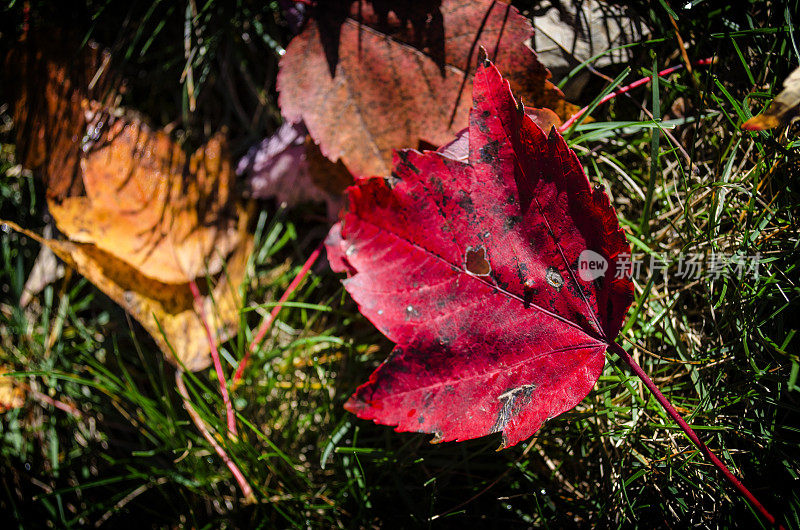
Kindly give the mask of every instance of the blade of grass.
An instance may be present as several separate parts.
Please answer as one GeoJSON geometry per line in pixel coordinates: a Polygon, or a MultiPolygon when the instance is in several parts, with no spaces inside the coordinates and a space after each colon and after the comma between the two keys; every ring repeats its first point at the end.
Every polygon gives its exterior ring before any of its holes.
{"type": "MultiPolygon", "coordinates": [[[[584,115],[589,115],[597,106],[631,90],[645,84],[650,81],[652,77],[644,77],[632,83],[612,92],[616,86],[618,86],[630,70],[630,68],[626,68],[620,75],[615,78],[614,82],[601,93],[598,98],[589,105],[581,109],[560,126],[559,130],[565,137],[570,135],[575,126],[579,124],[585,119],[584,115]]],[[[685,67],[681,64],[670,67],[658,72],[658,77],[664,77],[685,67]]],[[[708,65],[713,62],[713,58],[708,58],[692,63],[697,66],[708,65]]]]}
{"type": "MultiPolygon", "coordinates": [[[[639,230],[645,237],[649,237],[650,233],[650,217],[654,191],[656,182],[660,172],[660,158],[659,153],[661,130],[657,129],[652,131],[650,145],[650,172],[639,230]]],[[[653,59],[652,90],[653,120],[658,123],[661,116],[659,90],[659,75],[657,65],[657,58],[654,54],[653,59]]]]}

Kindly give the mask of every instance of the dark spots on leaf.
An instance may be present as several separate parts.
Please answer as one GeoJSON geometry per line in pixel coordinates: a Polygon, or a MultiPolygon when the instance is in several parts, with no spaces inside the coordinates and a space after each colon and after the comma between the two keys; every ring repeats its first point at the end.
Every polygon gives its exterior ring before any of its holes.
{"type": "Polygon", "coordinates": [[[591,292],[588,285],[585,285],[580,282],[568,282],[567,287],[570,293],[574,296],[578,298],[583,297],[591,297],[591,292]]]}
{"type": "Polygon", "coordinates": [[[438,194],[442,195],[445,200],[443,200],[443,204],[446,204],[446,197],[444,197],[444,188],[441,179],[435,176],[430,176],[429,183],[431,184],[438,194]]]}
{"type": "Polygon", "coordinates": [[[575,312],[572,316],[572,321],[579,325],[582,329],[593,329],[594,326],[587,316],[579,312],[575,312]]]}
{"type": "Polygon", "coordinates": [[[523,307],[526,309],[530,308],[533,298],[533,294],[532,290],[526,288],[523,292],[523,307]]]}
{"type": "Polygon", "coordinates": [[[498,287],[503,290],[508,290],[509,286],[509,283],[502,280],[497,272],[493,270],[491,277],[495,284],[495,291],[498,287]]]}
{"type": "Polygon", "coordinates": [[[481,117],[485,119],[486,118],[488,118],[491,114],[489,110],[485,110],[481,113],[481,117]]]}
{"type": "Polygon", "coordinates": [[[408,160],[408,151],[395,151],[403,164],[416,174],[420,174],[420,170],[415,166],[408,160]]]}
{"type": "Polygon", "coordinates": [[[460,197],[457,201],[457,205],[461,208],[467,213],[470,214],[474,213],[475,209],[474,203],[468,193],[460,189],[459,193],[460,197]]]}
{"type": "Polygon", "coordinates": [[[504,231],[508,232],[514,229],[523,219],[519,216],[508,216],[504,222],[504,231]]]}
{"type": "Polygon", "coordinates": [[[530,277],[523,282],[523,305],[525,309],[529,308],[533,300],[533,297],[538,294],[540,290],[535,286],[535,282],[530,277]]]}
{"type": "Polygon", "coordinates": [[[517,262],[516,272],[519,280],[521,284],[527,285],[528,280],[529,281],[533,282],[527,278],[528,268],[526,264],[517,262]]]}
{"type": "Polygon", "coordinates": [[[516,197],[515,199],[514,195],[509,195],[506,199],[506,203],[509,204],[514,204],[516,201],[516,197]]]}
{"type": "Polygon", "coordinates": [[[464,265],[464,269],[471,274],[478,276],[486,276],[490,274],[492,270],[485,247],[481,246],[475,247],[470,246],[466,249],[464,265]]]}
{"type": "Polygon", "coordinates": [[[488,142],[484,146],[480,148],[480,158],[481,162],[488,164],[494,163],[497,159],[499,152],[499,142],[496,140],[492,140],[488,142]]]}
{"type": "Polygon", "coordinates": [[[441,334],[437,337],[438,343],[439,341],[440,346],[447,347],[453,342],[453,338],[450,334],[444,333],[446,334],[441,334]]]}
{"type": "Polygon", "coordinates": [[[420,424],[424,424],[425,420],[423,415],[420,415],[418,418],[418,423],[420,424]]]}
{"type": "Polygon", "coordinates": [[[563,286],[564,282],[563,278],[557,268],[550,266],[546,270],[545,278],[548,284],[559,292],[563,286]]]}

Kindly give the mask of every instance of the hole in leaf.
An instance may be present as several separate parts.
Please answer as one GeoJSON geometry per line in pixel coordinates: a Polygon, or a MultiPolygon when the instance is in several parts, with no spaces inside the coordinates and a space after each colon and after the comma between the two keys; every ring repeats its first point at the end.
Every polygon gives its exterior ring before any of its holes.
{"type": "Polygon", "coordinates": [[[466,251],[464,269],[470,273],[477,276],[485,276],[489,275],[492,269],[487,257],[485,248],[482,246],[477,247],[468,247],[466,251]]]}

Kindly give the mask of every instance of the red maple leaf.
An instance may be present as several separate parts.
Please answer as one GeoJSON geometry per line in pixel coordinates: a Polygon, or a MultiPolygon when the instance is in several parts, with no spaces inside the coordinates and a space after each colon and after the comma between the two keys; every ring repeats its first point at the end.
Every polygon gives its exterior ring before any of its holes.
{"type": "Polygon", "coordinates": [[[605,350],[616,337],[633,296],[632,281],[618,273],[619,256],[631,251],[603,188],[592,188],[574,153],[553,128],[548,135],[526,115],[495,66],[485,60],[475,75],[469,131],[469,156],[466,163],[437,152],[397,151],[391,177],[361,179],[348,189],[349,207],[340,224],[332,229],[327,245],[333,268],[350,272],[345,285],[365,316],[397,345],[392,355],[349,400],[346,407],[360,417],[408,431],[435,433],[435,441],[464,440],[502,431],[504,446],[514,445],[535,433],[544,421],[574,407],[589,393],[603,369],[605,350]],[[578,267],[590,262],[601,268],[581,271],[578,267]]]}
{"type": "MultiPolygon", "coordinates": [[[[702,441],[626,350],[614,342],[632,299],[633,288],[623,256],[631,252],[606,193],[599,187],[592,189],[574,153],[553,127],[547,135],[525,112],[494,65],[484,59],[475,76],[469,130],[438,152],[398,151],[394,157],[391,177],[359,179],[348,190],[349,207],[341,222],[331,229],[326,244],[332,269],[349,273],[345,286],[367,317],[397,345],[392,355],[344,405],[361,418],[396,426],[396,430],[435,433],[434,441],[465,440],[501,431],[505,448],[533,435],[544,421],[574,407],[589,393],[603,369],[605,349],[611,349],[631,368],[687,436],[771,525],[777,520],[702,441]]],[[[534,111],[540,124],[548,121],[534,111]]]]}

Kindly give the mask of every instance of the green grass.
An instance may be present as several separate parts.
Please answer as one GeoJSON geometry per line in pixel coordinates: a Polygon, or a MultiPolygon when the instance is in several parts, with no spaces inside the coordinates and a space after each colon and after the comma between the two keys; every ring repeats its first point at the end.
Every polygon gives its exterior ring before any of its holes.
{"type": "MultiPolygon", "coordinates": [[[[327,267],[317,266],[283,311],[232,397],[242,433],[238,441],[218,437],[256,492],[257,504],[245,505],[229,471],[190,420],[175,389],[174,372],[145,332],[91,284],[73,273],[46,287],[27,309],[19,308],[20,293],[39,249],[36,243],[5,229],[0,236],[0,362],[31,388],[80,410],[80,418],[57,409],[31,394],[23,407],[0,416],[0,507],[5,519],[19,527],[129,526],[234,527],[574,527],[759,526],[759,518],[695,449],[625,366],[611,358],[594,391],[575,409],[548,422],[534,438],[500,453],[497,435],[462,443],[429,444],[429,436],[399,433],[355,418],[341,407],[351,392],[389,352],[392,346],[364,319],[327,267]]],[[[795,1],[729,4],[700,1],[687,13],[676,2],[644,3],[642,12],[651,29],[650,40],[636,44],[625,84],[681,60],[667,5],[679,16],[675,22],[693,60],[715,56],[716,64],[678,73],[594,109],[595,122],[578,125],[569,138],[593,183],[606,185],[636,255],[664,257],[672,264],[668,279],[644,266],[636,281],[636,301],[620,339],[708,444],[787,527],[800,528],[800,426],[798,322],[798,215],[800,176],[798,125],[762,133],[741,132],[738,125],[765,106],[799,59],[795,1]],[[730,269],[718,277],[688,281],[675,277],[680,254],[761,254],[760,275],[738,278],[730,269]]],[[[277,52],[290,38],[275,6],[234,8],[210,3],[188,18],[185,5],[162,2],[134,14],[120,37],[125,69],[152,73],[146,82],[134,83],[126,98],[165,124],[180,116],[189,138],[207,123],[227,125],[239,151],[277,124],[274,83],[277,52]],[[182,32],[186,21],[214,45],[194,66],[192,86],[180,74],[185,65],[182,32]],[[260,116],[245,123],[233,102],[235,97],[247,116],[260,116]],[[235,71],[234,90],[221,78],[235,71]]],[[[327,231],[322,212],[310,206],[289,211],[264,203],[255,227],[256,245],[239,335],[223,346],[223,363],[230,377],[259,322],[327,231]]],[[[8,112],[1,123],[0,216],[38,231],[47,219],[40,183],[16,167],[8,112]]],[[[224,409],[212,370],[185,376],[194,407],[214,432],[225,433],[224,409]]],[[[126,20],[126,5],[85,3],[93,35],[113,40],[114,21],[126,20]]],[[[597,78],[582,104],[589,104],[609,83],[597,78]]],[[[614,79],[622,67],[604,72],[614,79]]],[[[18,15],[19,5],[3,8],[18,15]]]]}

